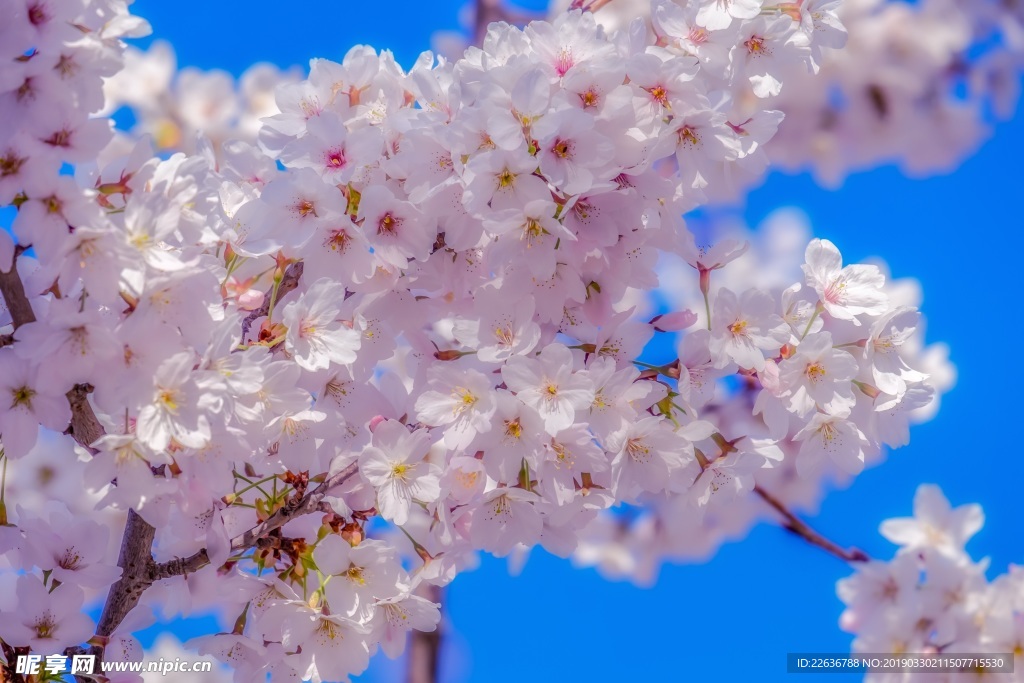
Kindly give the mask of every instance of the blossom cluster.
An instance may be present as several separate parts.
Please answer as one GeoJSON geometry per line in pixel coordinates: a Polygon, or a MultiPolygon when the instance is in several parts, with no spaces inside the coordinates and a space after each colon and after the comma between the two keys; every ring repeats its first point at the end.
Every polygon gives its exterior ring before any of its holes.
{"type": "Polygon", "coordinates": [[[237,81],[229,74],[220,70],[205,71],[192,67],[178,70],[173,47],[169,43],[157,40],[145,51],[129,45],[125,50],[123,68],[104,82],[105,107],[101,113],[116,116],[124,108],[131,110],[131,131],[115,130],[115,139],[104,154],[109,157],[125,154],[142,134],[150,136],[157,151],[179,151],[194,154],[200,137],[205,138],[217,150],[228,140],[254,141],[260,127],[260,119],[278,113],[274,95],[276,87],[301,80],[297,69],[283,71],[270,64],[254,64],[237,81]]]}
{"type": "MultiPolygon", "coordinates": [[[[956,376],[944,344],[923,345],[924,321],[917,309],[921,296],[915,282],[889,279],[881,265],[854,265],[841,268],[830,242],[815,239],[808,248],[807,219],[791,211],[779,211],[754,232],[717,225],[723,240],[715,250],[662,259],[658,272],[667,309],[696,311],[694,327],[709,328],[699,281],[704,271],[720,293],[744,292],[763,288],[776,298],[771,306],[787,324],[787,338],[777,357],[764,359],[763,371],[750,372],[757,358],[720,369],[709,363],[711,340],[698,347],[697,340],[724,335],[733,316],[722,318],[712,305],[710,330],[690,331],[666,342],[678,361],[668,369],[681,374],[676,392],[689,395],[689,404],[722,435],[704,454],[718,456],[710,468],[716,479],[704,481],[716,493],[695,512],[693,500],[677,496],[650,497],[631,514],[602,514],[584,530],[573,560],[579,565],[596,567],[604,576],[651,584],[664,561],[696,560],[709,556],[723,541],[743,536],[753,524],[771,514],[761,500],[749,494],[756,483],[792,510],[814,511],[830,487],[848,484],[864,467],[879,463],[886,447],[896,448],[909,442],[908,425],[930,419],[956,376]],[[839,295],[879,300],[873,313],[851,315],[832,306],[827,297],[839,295]],[[758,443],[767,462],[759,469],[743,451],[755,450],[758,443]],[[729,267],[708,269],[731,258],[729,267]],[[832,414],[848,416],[833,423],[832,414]],[[821,269],[829,261],[830,275],[821,269]]],[[[698,487],[689,493],[709,496],[708,489],[698,487]]],[[[652,351],[652,364],[663,359],[652,351]]]]}
{"type": "MultiPolygon", "coordinates": [[[[854,575],[839,582],[837,593],[846,606],[840,621],[843,629],[855,634],[854,652],[908,654],[961,653],[1007,655],[1013,658],[1013,673],[978,674],[983,680],[1011,681],[1024,679],[1024,570],[1016,565],[990,582],[985,576],[988,561],[974,562],[965,549],[966,542],[981,529],[984,519],[980,506],[973,504],[953,508],[936,485],[921,485],[914,499],[914,517],[888,520],[881,525],[881,534],[900,548],[891,561],[874,560],[859,564],[854,575]]],[[[938,682],[963,680],[965,672],[928,673],[874,672],[865,677],[869,683],[912,681],[938,682]]]]}
{"type": "MultiPolygon", "coordinates": [[[[773,167],[794,170],[810,168],[821,182],[834,186],[849,174],[885,163],[896,163],[912,175],[948,171],[980,145],[992,119],[1009,119],[1019,98],[1019,78],[1024,50],[1024,21],[1016,4],[991,1],[977,2],[854,0],[824,3],[779,3],[781,10],[815,25],[814,59],[818,69],[809,72],[799,60],[772,66],[776,79],[789,86],[770,98],[772,108],[785,114],[776,135],[763,146],[773,167]]],[[[185,69],[175,78],[173,51],[168,44],[157,42],[146,52],[129,47],[126,68],[105,83],[109,108],[130,107],[135,121],[130,136],[120,131],[118,145],[130,145],[132,136],[151,135],[159,148],[194,151],[198,133],[213,141],[215,149],[226,139],[255,140],[260,118],[274,112],[272,93],[277,85],[296,81],[296,75],[262,63],[247,70],[236,83],[225,72],[185,69]]],[[[644,17],[660,41],[698,54],[692,40],[704,41],[702,52],[717,52],[715,59],[723,61],[737,26],[700,33],[711,27],[696,21],[696,8],[678,0],[651,9],[648,0],[616,0],[603,4],[595,15],[606,30],[626,29],[635,18],[644,17]]],[[[735,201],[738,191],[758,181],[762,174],[751,174],[735,186],[711,187],[715,201],[735,201]]],[[[761,101],[751,94],[733,98],[729,120],[744,120],[761,101]]],[[[445,34],[436,36],[439,52],[457,57],[466,47],[464,36],[445,34]]],[[[572,3],[565,0],[552,2],[551,17],[563,13],[572,3]]]]}
{"type": "Polygon", "coordinates": [[[122,64],[120,39],[146,29],[118,0],[2,0],[14,21],[3,26],[0,106],[9,125],[0,133],[0,202],[17,208],[10,232],[0,232],[0,276],[9,328],[0,347],[0,429],[4,468],[50,457],[56,469],[76,471],[97,512],[63,499],[4,512],[0,545],[17,598],[0,605],[0,640],[45,655],[87,642],[95,625],[81,610],[88,591],[102,591],[120,576],[103,521],[129,510],[155,528],[153,585],[120,627],[91,641],[110,659],[138,651],[132,632],[152,613],[220,606],[234,626],[191,645],[234,666],[238,680],[339,680],[365,669],[374,651],[397,657],[410,630],[430,631],[440,618],[428,586],[446,584],[482,550],[500,555],[537,545],[564,557],[576,550],[602,512],[622,503],[670,510],[667,548],[701,547],[702,532],[756,502],[754,483],[818,490],[824,471],[855,473],[884,445],[905,444],[910,413],[931,403],[935,392],[916,357],[917,310],[893,297],[878,266],[846,263],[827,239],[805,244],[801,273],[781,286],[722,286],[730,264],[749,248],[736,240],[700,248],[680,216],[768,164],[764,151],[782,116],[768,105],[790,64],[815,71],[819,48],[842,41],[831,5],[808,2],[797,11],[756,1],[656,3],[656,16],[679,35],[672,42],[640,23],[610,34],[579,9],[525,28],[493,24],[483,44],[452,63],[425,53],[407,73],[387,53],[357,46],[339,63],[313,59],[307,80],[284,83],[253,141],[198,137],[193,153],[156,157],[146,138],[127,149],[113,138],[102,85],[122,64]],[[703,313],[680,308],[648,320],[636,316],[636,294],[658,286],[658,256],[668,251],[685,259],[703,313]],[[651,339],[698,325],[680,339],[677,357],[661,366],[635,362],[651,339]]]}
{"type": "MultiPolygon", "coordinates": [[[[764,147],[773,167],[794,170],[811,169],[820,181],[835,186],[850,173],[893,162],[912,175],[950,171],[987,137],[990,120],[1011,118],[1019,98],[1020,74],[1024,65],[1024,14],[1019,3],[996,0],[854,0],[806,1],[777,3],[782,9],[814,19],[816,31],[836,32],[829,10],[833,10],[850,38],[844,46],[823,39],[813,56],[820,69],[813,75],[800,68],[785,68],[778,77],[787,86],[771,100],[771,106],[786,114],[777,135],[764,147]]],[[[667,22],[657,9],[651,13],[646,0],[617,0],[602,4],[595,16],[609,29],[627,26],[638,17],[644,17],[662,41],[680,40],[679,23],[667,22]]],[[[570,5],[570,0],[555,0],[552,11],[559,12],[570,5]]],[[[761,3],[721,2],[722,6],[752,7],[761,3]]]]}

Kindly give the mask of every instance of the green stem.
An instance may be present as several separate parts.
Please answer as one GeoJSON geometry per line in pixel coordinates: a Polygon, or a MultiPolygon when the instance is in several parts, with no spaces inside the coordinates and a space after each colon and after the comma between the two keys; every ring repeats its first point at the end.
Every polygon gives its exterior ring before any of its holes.
{"type": "Polygon", "coordinates": [[[272,475],[260,480],[254,482],[251,480],[241,475],[235,473],[235,477],[248,483],[249,485],[238,491],[233,491],[234,495],[239,496],[254,488],[258,489],[265,497],[270,498],[270,495],[260,486],[263,484],[277,479],[277,475],[272,475]]]}
{"type": "Polygon", "coordinates": [[[273,286],[267,316],[268,322],[272,321],[272,318],[279,290],[282,280],[280,277],[274,277],[273,286]]]}
{"type": "Polygon", "coordinates": [[[805,328],[800,338],[801,342],[805,338],[810,331],[812,326],[814,322],[818,316],[823,310],[821,303],[819,302],[816,307],[805,328]]]}

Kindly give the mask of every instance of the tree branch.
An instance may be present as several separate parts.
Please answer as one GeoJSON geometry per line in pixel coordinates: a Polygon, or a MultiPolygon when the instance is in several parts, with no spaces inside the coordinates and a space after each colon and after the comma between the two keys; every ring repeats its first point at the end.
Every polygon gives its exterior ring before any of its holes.
{"type": "MultiPolygon", "coordinates": [[[[302,261],[298,261],[288,266],[278,288],[277,301],[281,300],[286,294],[296,289],[303,273],[304,266],[302,261]]],[[[273,289],[272,287],[265,294],[263,301],[260,307],[252,311],[242,320],[242,339],[243,343],[249,333],[251,326],[256,319],[268,315],[273,289]]]]}
{"type": "Polygon", "coordinates": [[[117,566],[122,568],[122,577],[110,588],[96,631],[97,636],[109,637],[124,618],[137,604],[142,594],[152,582],[147,580],[152,564],[151,549],[155,534],[155,528],[142,519],[134,510],[129,509],[117,566]]]}
{"type": "Polygon", "coordinates": [[[16,258],[9,272],[0,271],[0,291],[11,314],[15,330],[25,324],[37,321],[22,282],[17,270],[17,262],[16,258]]]}
{"type": "MultiPolygon", "coordinates": [[[[439,622],[435,630],[431,632],[412,630],[410,634],[409,650],[407,656],[407,670],[406,683],[436,683],[439,679],[440,650],[443,636],[442,622],[439,622]]],[[[423,582],[416,587],[415,594],[435,603],[441,603],[441,587],[423,582]]]]}
{"type": "MultiPolygon", "coordinates": [[[[312,491],[301,497],[288,502],[280,509],[263,522],[231,540],[230,547],[232,553],[242,552],[256,546],[258,541],[295,518],[317,511],[323,499],[330,490],[342,484],[358,472],[358,464],[354,462],[326,479],[312,491]]],[[[179,558],[151,566],[149,574],[149,582],[195,572],[211,562],[205,548],[186,558],[179,558]]]]}
{"type": "Polygon", "coordinates": [[[98,452],[92,446],[99,438],[105,435],[105,431],[95,414],[88,400],[88,394],[92,392],[93,386],[86,384],[77,384],[66,394],[72,413],[71,420],[65,434],[71,435],[78,443],[94,455],[98,452]]]}
{"type": "MultiPolygon", "coordinates": [[[[129,510],[123,535],[118,564],[122,571],[122,576],[110,589],[97,626],[96,635],[103,637],[109,636],[138,601],[142,593],[153,581],[147,581],[149,569],[153,564],[151,552],[155,529],[133,511],[129,510]]],[[[66,393],[72,415],[67,432],[83,447],[95,454],[92,444],[106,433],[88,401],[88,394],[93,390],[90,385],[78,384],[66,393]]],[[[15,330],[24,324],[35,322],[36,318],[17,270],[16,258],[10,272],[0,272],[0,289],[8,308],[11,312],[15,330]]],[[[101,655],[100,648],[93,648],[94,654],[101,655]]]]}
{"type": "Polygon", "coordinates": [[[856,548],[845,549],[823,536],[793,514],[774,496],[756,484],[753,490],[783,517],[783,527],[814,545],[847,562],[868,562],[871,558],[863,551],[856,548]]]}

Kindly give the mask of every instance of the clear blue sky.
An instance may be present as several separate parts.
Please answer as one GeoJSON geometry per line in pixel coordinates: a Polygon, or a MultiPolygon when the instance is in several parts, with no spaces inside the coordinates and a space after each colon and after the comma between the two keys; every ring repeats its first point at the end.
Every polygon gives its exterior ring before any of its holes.
{"type": "MultiPolygon", "coordinates": [[[[994,139],[951,176],[911,180],[888,168],[852,177],[838,192],[821,189],[807,176],[774,176],[750,197],[744,215],[752,225],[780,206],[798,205],[810,216],[816,235],[836,241],[848,262],[878,255],[890,264],[894,277],[916,276],[924,288],[929,341],[948,341],[959,372],[959,384],[944,400],[938,419],[913,430],[911,445],[892,454],[887,463],[863,474],[850,489],[832,494],[812,524],[843,545],[856,545],[876,556],[890,558],[893,548],[876,533],[882,519],[909,514],[915,489],[919,482],[937,482],[956,505],[974,500],[984,505],[989,522],[968,548],[977,556],[991,556],[994,573],[1024,559],[1024,498],[1019,491],[1024,474],[1020,445],[1020,393],[1011,370],[1021,331],[1021,252],[1024,224],[1019,209],[1024,133],[1020,117],[996,129],[994,139]]],[[[791,651],[848,651],[851,638],[837,627],[841,604],[835,596],[835,581],[851,573],[844,564],[773,527],[761,526],[742,542],[727,546],[707,565],[666,567],[652,590],[605,582],[596,574],[535,551],[521,577],[509,578],[503,561],[485,560],[480,570],[460,576],[447,596],[452,633],[445,651],[445,682],[646,681],[785,681],[785,654],[791,651]]],[[[255,61],[304,66],[312,56],[338,59],[356,42],[391,49],[406,67],[428,46],[432,30],[456,28],[460,0],[357,2],[353,0],[216,2],[205,0],[137,0],[134,11],[152,21],[154,38],[168,39],[177,49],[179,65],[224,69],[237,75],[255,61]]],[[[362,681],[401,680],[400,670],[379,657],[362,681]]],[[[194,626],[178,626],[181,635],[194,635],[194,626]]]]}

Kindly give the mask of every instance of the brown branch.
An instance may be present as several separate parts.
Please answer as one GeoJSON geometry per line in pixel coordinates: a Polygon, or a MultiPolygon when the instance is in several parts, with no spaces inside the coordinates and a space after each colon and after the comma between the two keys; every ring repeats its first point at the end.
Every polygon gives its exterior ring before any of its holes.
{"type": "Polygon", "coordinates": [[[863,551],[856,548],[845,549],[823,536],[797,517],[790,511],[776,497],[759,486],[755,484],[754,491],[783,517],[783,527],[814,545],[847,562],[868,562],[871,558],[863,551]]]}
{"type": "Polygon", "coordinates": [[[152,563],[151,550],[155,534],[155,528],[142,519],[134,510],[129,509],[117,566],[122,568],[122,577],[110,588],[95,634],[104,637],[110,636],[124,618],[137,604],[142,594],[152,582],[147,580],[152,563]]]}
{"type": "MultiPolygon", "coordinates": [[[[278,288],[277,301],[281,300],[286,294],[296,289],[303,273],[304,266],[302,261],[298,261],[288,266],[278,288]]],[[[242,341],[244,342],[249,333],[251,326],[256,319],[268,315],[273,289],[272,287],[265,294],[263,302],[259,308],[252,310],[242,321],[242,341]]]]}
{"type": "MultiPolygon", "coordinates": [[[[412,630],[410,634],[409,650],[407,657],[407,670],[406,683],[436,683],[439,679],[440,650],[443,636],[442,623],[439,622],[435,630],[431,632],[412,630]]],[[[436,603],[441,603],[441,588],[437,586],[423,582],[418,585],[415,591],[416,595],[436,603]]]]}
{"type": "MultiPolygon", "coordinates": [[[[230,547],[232,553],[243,552],[256,546],[259,540],[296,518],[317,511],[324,498],[330,490],[342,484],[358,472],[358,464],[355,462],[326,479],[312,491],[301,497],[289,502],[263,522],[231,540],[230,547]]],[[[205,548],[186,558],[176,558],[167,562],[153,565],[149,572],[149,582],[195,572],[211,562],[205,548]]]]}
{"type": "MultiPolygon", "coordinates": [[[[96,630],[97,642],[104,643],[139,601],[142,595],[155,581],[193,572],[210,562],[206,548],[187,558],[156,564],[151,554],[156,530],[133,510],[129,509],[123,534],[118,563],[123,575],[110,588],[96,630]]],[[[353,464],[328,478],[311,492],[287,504],[265,521],[231,541],[231,551],[236,552],[254,547],[259,540],[293,519],[317,510],[328,491],[346,481],[358,471],[357,464],[353,464]]],[[[66,394],[73,415],[67,431],[78,443],[95,455],[92,445],[106,433],[87,399],[93,388],[89,385],[77,384],[66,394]]],[[[35,322],[36,318],[18,272],[15,260],[9,273],[0,271],[0,293],[10,311],[15,330],[24,324],[35,322]]],[[[303,271],[302,261],[289,265],[278,288],[278,299],[297,287],[303,271]]],[[[247,334],[249,327],[255,319],[269,312],[270,297],[268,293],[261,308],[249,314],[243,322],[243,335],[247,334]]],[[[98,658],[102,658],[102,646],[94,645],[88,650],[98,658]]],[[[15,342],[12,335],[3,335],[0,340],[5,345],[15,342]]],[[[72,647],[66,652],[71,654],[83,652],[81,647],[72,647]]]]}
{"type": "Polygon", "coordinates": [[[91,446],[101,437],[105,435],[105,431],[95,414],[88,399],[88,394],[92,392],[93,386],[86,384],[77,384],[66,394],[72,413],[71,420],[65,434],[71,435],[75,440],[92,454],[96,455],[97,450],[91,446]]]}
{"type": "Polygon", "coordinates": [[[17,271],[17,264],[16,259],[9,272],[0,271],[0,291],[11,314],[15,330],[25,324],[37,321],[35,315],[25,291],[24,286],[17,271]]]}
{"type": "MultiPolygon", "coordinates": [[[[135,607],[142,593],[153,581],[146,582],[149,567],[153,564],[151,550],[155,529],[133,511],[129,510],[123,535],[118,564],[122,571],[122,577],[110,588],[96,631],[97,636],[108,637],[131,609],[135,607]]],[[[92,444],[105,434],[105,430],[97,418],[88,400],[88,394],[93,390],[90,385],[77,384],[66,394],[72,415],[66,434],[70,435],[83,447],[95,454],[92,444]]],[[[11,312],[15,330],[24,324],[35,322],[36,318],[18,272],[16,261],[9,272],[0,272],[0,289],[8,308],[11,312]]],[[[102,653],[102,649],[95,647],[91,650],[99,657],[102,653]]]]}

